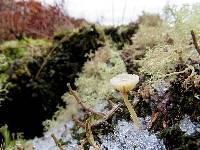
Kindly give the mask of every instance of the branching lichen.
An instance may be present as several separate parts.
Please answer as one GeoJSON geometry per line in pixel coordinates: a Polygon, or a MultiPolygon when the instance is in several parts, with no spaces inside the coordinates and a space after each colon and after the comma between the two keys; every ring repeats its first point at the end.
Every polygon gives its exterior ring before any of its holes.
{"type": "Polygon", "coordinates": [[[126,72],[124,63],[121,58],[119,52],[111,50],[107,46],[102,49],[101,48],[101,53],[103,53],[110,54],[105,59],[105,55],[98,55],[99,57],[97,57],[86,63],[84,68],[83,73],[79,74],[79,78],[76,81],[77,91],[80,95],[84,102],[91,105],[95,105],[96,102],[100,100],[104,100],[107,96],[111,94],[112,91],[110,90],[111,86],[108,81],[114,76],[123,72],[126,72]],[[102,56],[104,58],[98,58],[102,56]],[[99,61],[99,59],[101,59],[101,61],[99,61]],[[98,60],[97,62],[96,59],[98,59],[98,60]]]}

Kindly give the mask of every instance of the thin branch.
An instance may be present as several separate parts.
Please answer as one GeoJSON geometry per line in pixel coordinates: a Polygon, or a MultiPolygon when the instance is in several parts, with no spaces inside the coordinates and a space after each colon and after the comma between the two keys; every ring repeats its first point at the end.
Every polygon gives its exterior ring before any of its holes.
{"type": "Polygon", "coordinates": [[[46,57],[43,62],[35,77],[35,79],[39,79],[38,78],[42,70],[46,64],[47,64],[48,60],[55,49],[55,47],[51,49],[46,57]]]}
{"type": "Polygon", "coordinates": [[[191,30],[191,34],[194,46],[195,46],[195,48],[199,54],[200,56],[200,49],[198,44],[197,41],[195,34],[193,30],[191,30]]]}
{"type": "Polygon", "coordinates": [[[99,116],[104,117],[105,115],[105,114],[101,112],[97,112],[91,108],[87,107],[77,95],[75,91],[73,90],[72,89],[69,83],[68,82],[67,86],[69,89],[70,94],[73,95],[76,100],[80,105],[84,111],[89,112],[90,112],[99,116]]]}
{"type": "Polygon", "coordinates": [[[91,120],[89,119],[87,119],[85,124],[86,128],[85,126],[86,134],[86,138],[89,143],[93,146],[94,150],[101,150],[101,149],[97,144],[94,139],[94,138],[91,128],[91,120]]]}
{"type": "Polygon", "coordinates": [[[64,149],[61,144],[57,139],[53,133],[51,135],[56,145],[56,147],[57,145],[60,150],[64,150],[64,149]]]}
{"type": "Polygon", "coordinates": [[[119,110],[122,105],[121,103],[118,104],[113,106],[111,110],[107,112],[105,117],[103,118],[106,120],[110,119],[115,112],[119,110]]]}
{"type": "Polygon", "coordinates": [[[73,116],[72,117],[73,121],[80,127],[85,128],[86,127],[84,123],[80,121],[77,117],[73,116]]]}
{"type": "Polygon", "coordinates": [[[194,75],[195,74],[195,70],[193,66],[189,65],[188,64],[187,68],[186,68],[182,71],[170,73],[163,76],[161,77],[166,77],[174,75],[182,74],[187,72],[191,70],[191,75],[194,75]]]}
{"type": "MultiPolygon", "coordinates": [[[[93,129],[97,127],[98,126],[100,126],[106,122],[107,122],[107,120],[111,118],[120,108],[122,105],[123,104],[118,104],[114,106],[111,110],[107,112],[103,118],[98,120],[95,122],[91,124],[91,128],[93,129]]],[[[74,117],[73,116],[73,121],[80,127],[85,128],[86,127],[84,123],[79,120],[78,118],[74,117]]]]}
{"type": "MultiPolygon", "coordinates": [[[[91,124],[91,127],[94,128],[97,126],[98,126],[105,123],[109,119],[119,110],[122,105],[123,104],[120,104],[114,105],[110,111],[104,113],[102,112],[97,112],[91,108],[87,107],[83,102],[82,104],[82,100],[76,95],[75,91],[73,91],[69,83],[67,85],[69,89],[70,94],[75,98],[77,102],[81,105],[82,109],[93,114],[100,116],[102,119],[97,120],[96,122],[91,124]]],[[[78,118],[73,117],[73,119],[77,125],[83,128],[85,128],[86,127],[84,123],[79,120],[78,118]]]]}
{"type": "Polygon", "coordinates": [[[35,79],[38,79],[39,76],[44,67],[47,63],[49,58],[50,58],[52,54],[55,50],[58,46],[59,48],[59,45],[63,43],[66,39],[66,37],[63,37],[59,43],[57,44],[52,48],[50,50],[48,54],[45,58],[42,64],[35,77],[35,79]]]}
{"type": "Polygon", "coordinates": [[[114,106],[111,110],[107,112],[103,119],[101,119],[97,121],[91,125],[92,128],[96,128],[96,127],[101,125],[105,123],[106,121],[107,123],[107,120],[111,118],[120,108],[122,105],[123,104],[118,104],[114,106]]]}

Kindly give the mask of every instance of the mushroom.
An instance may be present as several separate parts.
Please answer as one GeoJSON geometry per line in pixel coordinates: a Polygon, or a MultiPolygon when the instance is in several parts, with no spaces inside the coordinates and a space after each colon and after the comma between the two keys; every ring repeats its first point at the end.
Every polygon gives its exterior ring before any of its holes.
{"type": "Polygon", "coordinates": [[[129,91],[135,88],[137,83],[139,82],[139,76],[134,74],[131,74],[123,73],[121,74],[120,74],[114,77],[110,80],[110,82],[113,86],[116,89],[120,92],[123,98],[125,104],[128,109],[129,112],[131,116],[132,120],[136,125],[139,128],[141,128],[141,124],[139,120],[139,118],[138,118],[136,113],[132,107],[131,103],[128,100],[128,95],[129,91]]]}

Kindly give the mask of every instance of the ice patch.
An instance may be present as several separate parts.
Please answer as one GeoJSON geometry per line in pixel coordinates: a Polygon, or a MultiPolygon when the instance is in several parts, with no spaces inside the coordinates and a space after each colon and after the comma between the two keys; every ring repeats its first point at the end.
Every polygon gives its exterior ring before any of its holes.
{"type": "Polygon", "coordinates": [[[60,123],[57,127],[53,128],[49,131],[44,134],[44,137],[40,138],[37,138],[33,139],[33,149],[36,150],[57,150],[58,148],[55,144],[51,135],[53,132],[57,138],[60,139],[62,136],[62,139],[64,142],[67,141],[70,143],[64,147],[66,148],[64,149],[69,150],[74,150],[77,144],[77,140],[73,139],[71,135],[70,130],[74,125],[74,123],[72,120],[64,123],[60,123]]]}
{"type": "Polygon", "coordinates": [[[107,135],[103,136],[102,136],[101,140],[102,144],[101,145],[103,149],[108,150],[134,150],[132,149],[139,150],[164,150],[166,149],[163,143],[160,139],[157,138],[155,134],[151,134],[147,131],[149,130],[138,129],[132,122],[127,122],[124,120],[120,121],[118,121],[118,123],[114,130],[114,132],[112,135],[111,133],[107,135]]]}
{"type": "Polygon", "coordinates": [[[183,120],[181,120],[179,125],[180,129],[184,132],[186,132],[187,135],[193,135],[191,134],[195,133],[196,129],[195,131],[196,126],[192,123],[189,117],[190,116],[185,116],[183,120]]]}

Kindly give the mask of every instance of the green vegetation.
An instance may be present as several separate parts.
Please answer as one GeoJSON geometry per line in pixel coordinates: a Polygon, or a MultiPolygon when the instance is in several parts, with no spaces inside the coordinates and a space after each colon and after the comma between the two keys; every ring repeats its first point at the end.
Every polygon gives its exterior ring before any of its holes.
{"type": "Polygon", "coordinates": [[[75,83],[77,87],[77,92],[78,92],[85,103],[95,106],[96,102],[101,103],[100,101],[105,100],[110,95],[112,91],[110,90],[111,86],[109,82],[112,77],[120,73],[126,72],[125,71],[125,67],[123,62],[121,58],[120,57],[120,53],[112,50],[107,46],[100,49],[100,50],[95,53],[95,57],[90,61],[87,62],[84,66],[84,68],[83,73],[81,73],[75,83]]]}
{"type": "MultiPolygon", "coordinates": [[[[99,146],[98,135],[107,134],[112,132],[118,120],[124,119],[130,121],[131,119],[128,111],[120,97],[112,88],[110,84],[110,79],[119,74],[127,72],[136,74],[140,76],[140,81],[134,90],[129,93],[129,98],[126,94],[126,100],[130,100],[129,109],[132,104],[138,117],[152,117],[147,125],[149,131],[157,134],[164,142],[168,149],[189,149],[193,146],[197,149],[200,145],[200,135],[199,130],[193,135],[187,135],[180,129],[179,125],[182,119],[186,116],[199,128],[200,104],[199,98],[200,92],[200,55],[198,51],[199,47],[200,19],[200,3],[192,7],[184,6],[180,8],[166,6],[165,11],[167,17],[164,21],[157,15],[153,15],[145,13],[139,19],[137,23],[126,26],[114,27],[105,27],[88,24],[78,29],[66,30],[54,34],[52,40],[24,38],[20,40],[7,41],[0,44],[0,112],[1,110],[0,118],[4,118],[1,123],[0,133],[3,135],[4,141],[3,147],[8,149],[16,146],[16,137],[12,138],[8,128],[14,133],[23,132],[26,139],[31,138],[37,135],[42,136],[44,125],[46,130],[53,128],[61,122],[65,122],[71,119],[72,115],[76,124],[72,131],[72,137],[78,140],[86,140],[87,142],[81,144],[82,147],[99,146]],[[106,107],[103,113],[95,110],[100,103],[106,107]],[[67,83],[71,84],[72,88],[76,90],[75,95],[73,90],[68,91],[67,87],[67,83]],[[193,30],[197,42],[195,46],[194,38],[191,37],[191,30],[193,30]],[[80,111],[84,111],[79,119],[73,117],[79,115],[80,111]],[[25,115],[29,117],[24,120],[25,115]],[[2,126],[8,122],[8,125],[2,126]],[[178,140],[174,142],[177,136],[178,140]],[[87,130],[80,129],[81,127],[87,130]]],[[[58,146],[70,142],[54,139],[58,146]]]]}
{"type": "Polygon", "coordinates": [[[2,150],[6,149],[4,150],[15,150],[17,148],[22,148],[23,143],[24,145],[23,135],[19,133],[15,135],[10,133],[10,132],[7,125],[5,125],[0,128],[0,133],[3,137],[2,144],[0,145],[0,149],[2,150]]]}
{"type": "MultiPolygon", "coordinates": [[[[194,48],[191,38],[190,30],[194,30],[197,36],[197,40],[199,41],[198,32],[199,34],[199,28],[194,24],[198,24],[199,19],[196,20],[199,9],[195,6],[190,8],[185,6],[179,10],[167,7],[166,12],[169,18],[175,19],[174,22],[161,20],[159,17],[147,14],[140,18],[139,28],[138,31],[132,39],[132,46],[125,45],[120,55],[124,62],[125,62],[126,70],[133,71],[141,75],[141,82],[138,88],[130,94],[130,99],[133,100],[138,99],[138,102],[135,102],[135,108],[137,115],[145,117],[151,114],[151,119],[147,127],[150,132],[158,132],[158,136],[162,139],[168,149],[189,149],[193,146],[195,148],[199,147],[199,131],[197,131],[192,135],[187,135],[180,129],[179,125],[182,119],[187,115],[195,125],[199,124],[200,107],[199,98],[200,84],[199,75],[200,71],[199,64],[200,59],[198,51],[194,48]],[[191,8],[193,12],[189,13],[191,8]],[[175,140],[177,135],[178,140],[175,140]]],[[[107,79],[111,78],[110,72],[107,75],[106,63],[96,54],[92,59],[85,64],[84,69],[76,81],[77,88],[77,92],[83,102],[93,107],[98,104],[99,100],[106,100],[107,97],[115,102],[119,102],[119,98],[109,93],[109,87],[107,87],[107,79]]],[[[106,134],[112,131],[117,119],[125,119],[130,120],[127,109],[122,106],[122,112],[116,112],[111,122],[109,119],[107,126],[101,127],[98,128],[99,132],[92,128],[94,139],[98,139],[98,134],[106,134]]],[[[84,139],[86,133],[82,131],[79,135],[76,127],[73,132],[75,136],[74,137],[79,140],[84,139]]],[[[101,57],[109,63],[110,63],[109,59],[117,52],[115,50],[112,55],[112,51],[101,57]]],[[[79,119],[83,124],[88,117],[86,114],[83,119],[79,119]]],[[[121,70],[125,70],[124,66],[120,65],[121,70]]],[[[92,143],[88,143],[84,145],[87,147],[92,143]]],[[[81,126],[78,122],[76,126],[81,126]]],[[[67,101],[67,94],[65,98],[67,101]]]]}

